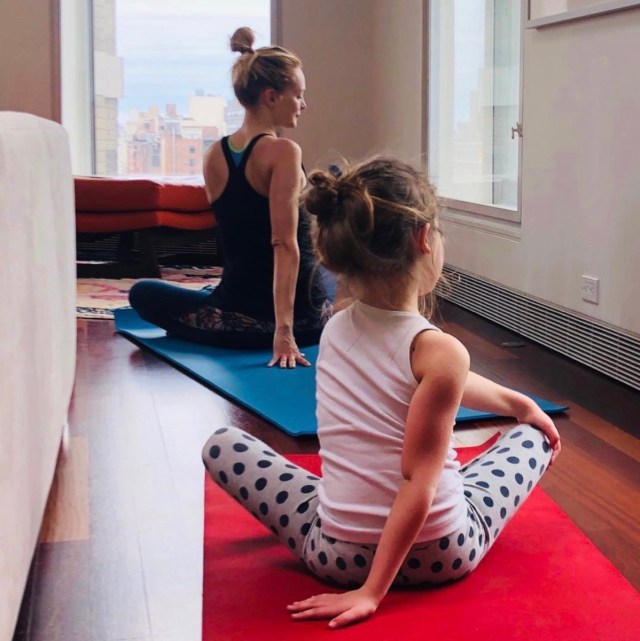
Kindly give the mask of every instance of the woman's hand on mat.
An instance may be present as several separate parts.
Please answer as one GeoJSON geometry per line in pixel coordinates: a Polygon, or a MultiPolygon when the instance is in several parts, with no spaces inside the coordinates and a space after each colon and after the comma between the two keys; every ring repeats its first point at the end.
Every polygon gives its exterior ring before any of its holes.
{"type": "Polygon", "coordinates": [[[282,368],[294,368],[299,364],[305,366],[310,366],[310,362],[304,358],[304,354],[300,352],[295,341],[292,331],[286,328],[282,329],[278,328],[275,333],[274,338],[274,343],[273,356],[267,366],[270,367],[277,364],[282,368]]]}
{"type": "Polygon", "coordinates": [[[337,628],[356,623],[372,616],[376,610],[379,604],[378,600],[366,593],[361,589],[337,594],[327,593],[315,596],[290,604],[287,608],[293,619],[299,620],[320,619],[330,618],[329,628],[337,628]]]}
{"type": "Polygon", "coordinates": [[[536,403],[531,402],[523,412],[518,413],[517,418],[519,423],[527,423],[541,430],[547,437],[550,443],[552,450],[551,465],[555,461],[561,450],[561,442],[559,433],[552,419],[544,412],[540,408],[536,403]]]}

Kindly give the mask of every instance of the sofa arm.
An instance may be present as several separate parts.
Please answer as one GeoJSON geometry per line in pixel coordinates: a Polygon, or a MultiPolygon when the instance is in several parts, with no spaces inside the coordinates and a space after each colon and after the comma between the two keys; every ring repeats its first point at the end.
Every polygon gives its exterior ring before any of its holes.
{"type": "Polygon", "coordinates": [[[69,145],[66,132],[59,124],[28,114],[0,111],[0,280],[3,284],[3,309],[0,320],[0,638],[11,638],[39,531],[54,472],[62,431],[66,422],[74,377],[76,351],[75,288],[75,213],[69,145]]]}

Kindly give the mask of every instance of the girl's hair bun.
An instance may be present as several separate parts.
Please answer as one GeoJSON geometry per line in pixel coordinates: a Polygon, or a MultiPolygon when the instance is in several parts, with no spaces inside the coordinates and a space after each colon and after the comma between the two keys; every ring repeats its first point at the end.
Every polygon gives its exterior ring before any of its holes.
{"type": "Polygon", "coordinates": [[[350,226],[362,233],[369,233],[373,227],[373,204],[371,196],[362,180],[352,173],[343,174],[341,169],[335,165],[331,165],[327,171],[318,170],[312,173],[309,178],[310,188],[305,196],[305,204],[308,212],[316,216],[319,225],[326,226],[345,221],[350,226]]]}
{"type": "Polygon", "coordinates": [[[305,204],[307,211],[311,214],[316,216],[320,224],[327,224],[335,217],[338,207],[338,182],[335,175],[321,170],[317,170],[310,175],[309,180],[310,187],[305,196],[305,204]]]}
{"type": "Polygon", "coordinates": [[[357,288],[370,278],[388,278],[391,273],[400,281],[415,278],[422,265],[415,234],[427,224],[437,232],[437,199],[433,188],[423,174],[404,162],[390,157],[378,156],[357,165],[349,165],[313,172],[309,178],[309,187],[303,195],[303,202],[308,212],[315,215],[318,223],[314,232],[315,247],[319,261],[329,270],[344,277],[349,285],[357,288]]]}
{"type": "Polygon", "coordinates": [[[232,51],[242,53],[240,54],[249,53],[254,53],[253,46],[255,39],[255,35],[252,29],[248,27],[241,27],[235,31],[230,40],[230,47],[232,51]]]}

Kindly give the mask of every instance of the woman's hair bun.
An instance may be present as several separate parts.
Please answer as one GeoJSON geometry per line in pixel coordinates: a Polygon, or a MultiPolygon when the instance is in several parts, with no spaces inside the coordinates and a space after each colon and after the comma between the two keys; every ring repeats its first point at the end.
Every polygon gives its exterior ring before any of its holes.
{"type": "Polygon", "coordinates": [[[252,29],[248,27],[241,27],[235,31],[230,40],[230,47],[232,51],[241,53],[241,54],[254,52],[253,47],[255,40],[255,35],[252,29]]]}

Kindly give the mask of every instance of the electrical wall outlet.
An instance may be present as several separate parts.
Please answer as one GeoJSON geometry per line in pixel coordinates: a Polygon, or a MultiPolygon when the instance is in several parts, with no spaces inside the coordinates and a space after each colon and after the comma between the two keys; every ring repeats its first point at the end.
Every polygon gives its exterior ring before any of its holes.
{"type": "Polygon", "coordinates": [[[591,303],[598,304],[599,302],[599,279],[591,276],[583,275],[582,278],[582,282],[581,291],[583,300],[591,303]]]}

